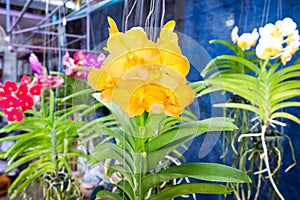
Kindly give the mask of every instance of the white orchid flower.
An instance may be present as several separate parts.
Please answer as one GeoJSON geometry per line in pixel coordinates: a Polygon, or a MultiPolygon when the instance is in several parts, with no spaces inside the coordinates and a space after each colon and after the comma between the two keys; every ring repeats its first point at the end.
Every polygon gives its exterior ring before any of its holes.
{"type": "Polygon", "coordinates": [[[291,45],[286,47],[283,52],[281,56],[281,61],[283,65],[286,65],[287,62],[291,60],[292,57],[298,49],[299,45],[299,42],[297,47],[295,46],[291,46],[291,45]]]}
{"type": "Polygon", "coordinates": [[[238,28],[239,27],[235,26],[232,31],[231,34],[231,38],[234,44],[235,43],[236,43],[239,37],[238,34],[238,28]]]}
{"type": "Polygon", "coordinates": [[[275,25],[280,31],[283,37],[284,36],[288,36],[292,34],[296,30],[297,26],[297,25],[292,19],[287,17],[282,20],[278,20],[275,24],[275,25]]]}
{"type": "Polygon", "coordinates": [[[233,43],[237,43],[238,46],[244,51],[249,49],[256,44],[257,38],[258,40],[259,35],[256,28],[251,32],[253,33],[243,33],[240,37],[238,34],[238,28],[239,27],[235,26],[231,33],[231,38],[233,42],[233,43]]]}
{"type": "Polygon", "coordinates": [[[296,42],[297,43],[298,41],[298,44],[300,39],[299,32],[298,30],[294,30],[292,34],[291,34],[287,37],[285,42],[286,42],[287,45],[291,45],[289,44],[294,43],[296,42]]]}
{"type": "Polygon", "coordinates": [[[244,33],[238,38],[237,43],[240,48],[244,51],[245,50],[249,50],[253,45],[254,47],[259,36],[257,30],[258,29],[255,29],[251,32],[253,33],[244,33]]]}
{"type": "Polygon", "coordinates": [[[268,37],[261,37],[257,46],[256,47],[256,54],[260,59],[264,59],[263,60],[280,56],[283,49],[282,45],[282,41],[277,38],[270,36],[268,37]]]}

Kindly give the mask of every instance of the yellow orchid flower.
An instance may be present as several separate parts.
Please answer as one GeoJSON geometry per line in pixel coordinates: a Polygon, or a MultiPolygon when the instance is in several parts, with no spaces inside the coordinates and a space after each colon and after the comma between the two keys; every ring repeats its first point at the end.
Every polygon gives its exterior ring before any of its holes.
{"type": "Polygon", "coordinates": [[[190,68],[189,63],[186,57],[182,55],[181,50],[178,44],[178,38],[177,34],[173,32],[176,24],[175,21],[171,20],[165,24],[160,33],[160,35],[158,39],[157,40],[157,44],[159,48],[161,57],[160,59],[161,63],[160,64],[164,66],[168,66],[177,71],[185,77],[188,73],[190,68]]]}
{"type": "Polygon", "coordinates": [[[184,108],[190,104],[194,98],[194,93],[191,88],[187,86],[185,77],[189,71],[189,63],[186,57],[182,55],[181,50],[178,44],[178,38],[177,34],[173,32],[175,27],[175,21],[171,21],[165,24],[161,31],[156,43],[148,39],[146,34],[142,28],[133,28],[125,33],[119,32],[115,22],[109,16],[108,21],[110,26],[109,30],[110,36],[107,42],[107,47],[105,48],[109,53],[100,70],[96,68],[90,72],[88,77],[88,81],[93,88],[102,91],[101,96],[102,101],[107,102],[114,102],[119,105],[123,111],[129,116],[138,116],[146,111],[153,114],[165,113],[170,116],[177,116],[181,114],[184,108]]]}
{"type": "Polygon", "coordinates": [[[101,90],[101,97],[102,101],[107,102],[111,102],[112,100],[112,95],[116,85],[118,83],[119,79],[117,79],[113,78],[106,73],[107,72],[102,69],[95,69],[91,71],[90,70],[88,77],[88,81],[91,87],[97,90],[101,90]]]}
{"type": "Polygon", "coordinates": [[[110,27],[108,28],[109,32],[109,35],[112,35],[116,33],[120,33],[119,32],[118,28],[114,20],[110,17],[107,18],[107,19],[110,27]]]}
{"type": "Polygon", "coordinates": [[[158,47],[154,42],[148,39],[146,34],[143,30],[139,29],[132,29],[124,33],[112,34],[108,39],[107,43],[107,47],[105,48],[110,54],[104,62],[103,67],[111,77],[118,78],[122,76],[133,67],[142,65],[147,64],[158,64],[160,56],[158,47]]]}
{"type": "Polygon", "coordinates": [[[136,67],[129,72],[120,80],[115,88],[112,98],[113,102],[119,105],[124,113],[131,117],[140,115],[145,111],[154,114],[164,113],[170,116],[176,116],[180,115],[185,107],[192,103],[194,97],[194,93],[191,88],[186,85],[185,77],[181,75],[177,72],[167,67],[162,67],[158,65],[146,65],[148,66],[136,67]]]}
{"type": "Polygon", "coordinates": [[[119,33],[114,21],[109,17],[109,23],[111,27],[109,30],[111,34],[107,42],[107,47],[105,48],[110,54],[107,58],[105,62],[103,63],[103,67],[111,77],[120,78],[128,71],[132,68],[137,66],[151,64],[158,64],[172,68],[177,71],[181,74],[185,76],[189,73],[189,63],[186,57],[181,54],[181,50],[178,44],[178,39],[177,34],[173,32],[175,25],[175,21],[171,21],[165,24],[156,43],[148,39],[146,34],[142,28],[134,28],[130,30],[125,33],[119,33]],[[119,34],[113,34],[117,32],[119,34]]]}

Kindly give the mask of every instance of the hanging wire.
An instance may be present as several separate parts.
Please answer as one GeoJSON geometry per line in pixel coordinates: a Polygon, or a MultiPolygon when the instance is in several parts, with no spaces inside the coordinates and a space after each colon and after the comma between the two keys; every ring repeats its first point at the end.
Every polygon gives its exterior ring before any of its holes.
{"type": "Polygon", "coordinates": [[[154,15],[151,19],[152,21],[152,25],[151,29],[153,30],[152,36],[151,34],[152,38],[150,38],[154,41],[155,40],[157,36],[157,32],[159,24],[158,24],[160,20],[160,9],[159,9],[161,4],[161,0],[156,0],[155,5],[154,15]]]}
{"type": "Polygon", "coordinates": [[[138,0],[135,0],[133,4],[131,9],[130,10],[130,11],[127,15],[125,21],[125,31],[129,30],[128,29],[128,20],[134,9],[136,5],[137,1],[138,0]]]}
{"type": "MultiPolygon", "coordinates": [[[[66,43],[67,45],[66,30],[66,16],[65,12],[62,12],[59,16],[59,20],[63,19],[62,27],[59,27],[60,30],[62,30],[61,35],[61,45],[59,42],[59,59],[58,66],[61,66],[61,72],[64,73],[64,67],[63,67],[61,62],[62,58],[61,57],[63,53],[66,54],[67,52],[65,51],[63,52],[63,49],[67,48],[66,43]]],[[[64,129],[64,152],[66,152],[68,147],[68,141],[66,138],[66,129],[64,129]]],[[[68,96],[67,95],[67,82],[65,77],[64,86],[64,97],[68,96]]],[[[64,111],[64,116],[66,113],[67,105],[67,101],[64,101],[63,107],[64,111]]],[[[64,118],[64,124],[66,127],[67,122],[67,118],[64,118]]],[[[66,8],[64,3],[63,9],[67,9],[66,8]]],[[[61,26],[61,24],[58,25],[61,26]]]]}
{"type": "Polygon", "coordinates": [[[125,26],[127,27],[127,25],[125,25],[125,22],[126,17],[128,13],[128,0],[124,0],[124,7],[123,11],[122,24],[122,28],[124,32],[125,30],[125,26]]]}
{"type": "MultiPolygon", "coordinates": [[[[46,0],[45,5],[45,15],[47,16],[49,12],[49,0],[46,0]]],[[[46,66],[46,59],[47,61],[46,56],[46,51],[47,51],[44,47],[43,50],[43,66],[46,66]]],[[[49,42],[48,37],[49,36],[47,33],[45,36],[44,34],[43,41],[44,46],[48,40],[49,42]]],[[[48,27],[45,27],[45,31],[49,30],[48,29],[48,27]]],[[[47,23],[47,20],[44,22],[47,23]]]]}
{"type": "Polygon", "coordinates": [[[247,24],[249,23],[248,19],[249,7],[249,1],[247,0],[245,0],[245,6],[246,10],[245,8],[246,13],[245,11],[244,25],[244,31],[247,31],[247,24]]]}
{"type": "Polygon", "coordinates": [[[267,6],[266,14],[266,18],[265,25],[268,21],[269,13],[270,8],[271,0],[268,0],[267,3],[268,3],[267,6]]]}
{"type": "Polygon", "coordinates": [[[255,1],[253,0],[252,2],[253,12],[252,19],[254,23],[255,24],[257,20],[256,19],[257,16],[256,11],[257,10],[255,5],[255,1]]]}
{"type": "Polygon", "coordinates": [[[94,28],[92,22],[90,22],[91,26],[90,25],[91,31],[90,32],[92,40],[93,48],[94,50],[96,46],[96,41],[95,37],[94,28]]]}
{"type": "Polygon", "coordinates": [[[151,0],[150,3],[150,7],[149,12],[146,19],[145,24],[145,29],[147,34],[149,34],[150,26],[151,26],[150,23],[151,16],[154,10],[154,4],[155,6],[154,1],[155,0],[151,0]]]}
{"type": "Polygon", "coordinates": [[[244,0],[242,0],[241,5],[240,11],[241,9],[240,13],[240,17],[239,20],[238,27],[241,27],[242,23],[242,17],[244,13],[244,0]]]}
{"type": "Polygon", "coordinates": [[[266,7],[267,3],[267,0],[265,0],[264,3],[263,11],[262,16],[261,25],[259,26],[263,26],[264,24],[264,22],[265,18],[264,20],[265,16],[266,9],[267,5],[266,7]]]}
{"type": "Polygon", "coordinates": [[[278,4],[277,13],[277,17],[278,19],[282,19],[282,1],[280,0],[278,0],[278,4]]]}
{"type": "Polygon", "coordinates": [[[270,7],[270,2],[271,4],[270,0],[265,0],[264,5],[263,12],[262,16],[261,25],[262,26],[268,22],[268,19],[270,7]]]}
{"type": "Polygon", "coordinates": [[[142,26],[143,17],[144,7],[144,0],[139,0],[137,3],[135,15],[135,19],[134,24],[136,26],[142,26]]]}
{"type": "Polygon", "coordinates": [[[161,17],[160,26],[162,28],[164,23],[165,9],[165,0],[162,0],[162,13],[161,17]]]}
{"type": "MultiPolygon", "coordinates": [[[[155,39],[157,36],[157,27],[162,27],[163,25],[165,15],[165,11],[166,5],[165,0],[150,0],[149,3],[149,11],[147,15],[146,16],[145,22],[144,24],[145,30],[147,34],[151,40],[155,39]]],[[[126,31],[130,28],[129,26],[128,28],[130,19],[134,16],[133,21],[133,26],[142,26],[144,17],[145,0],[124,0],[123,18],[122,20],[123,30],[126,31]]]]}

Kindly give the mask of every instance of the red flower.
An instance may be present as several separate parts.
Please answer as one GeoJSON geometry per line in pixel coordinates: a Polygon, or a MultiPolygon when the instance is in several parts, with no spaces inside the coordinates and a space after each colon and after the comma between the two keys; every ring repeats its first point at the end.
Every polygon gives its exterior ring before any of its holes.
{"type": "Polygon", "coordinates": [[[82,51],[79,51],[75,53],[74,56],[74,64],[76,65],[83,66],[85,62],[85,59],[87,55],[86,56],[86,52],[82,51]]]}
{"type": "Polygon", "coordinates": [[[20,106],[20,102],[15,97],[8,95],[10,96],[5,97],[7,98],[3,100],[3,106],[5,109],[13,107],[11,108],[18,108],[20,106]]]}
{"type": "Polygon", "coordinates": [[[37,95],[38,97],[41,93],[41,85],[34,85],[34,86],[30,88],[30,93],[33,95],[37,95]]]}
{"type": "Polygon", "coordinates": [[[21,84],[24,84],[29,85],[31,82],[31,80],[29,76],[23,75],[23,77],[21,79],[21,84]]]}
{"type": "Polygon", "coordinates": [[[7,117],[8,121],[16,121],[21,122],[23,119],[23,114],[19,111],[16,109],[14,108],[10,110],[6,110],[5,113],[7,117]]]}
{"type": "Polygon", "coordinates": [[[16,91],[17,89],[17,84],[14,82],[10,81],[6,81],[4,85],[4,92],[8,95],[12,94],[10,93],[16,91]]]}
{"type": "Polygon", "coordinates": [[[26,95],[22,97],[21,100],[21,107],[23,112],[24,112],[30,108],[32,108],[34,104],[34,101],[32,96],[26,95]]]}
{"type": "Polygon", "coordinates": [[[0,83],[0,90],[1,92],[4,91],[4,85],[3,87],[2,83],[0,83]]]}
{"type": "Polygon", "coordinates": [[[3,103],[6,98],[6,93],[5,95],[4,91],[0,91],[0,106],[3,106],[3,103]]]}
{"type": "Polygon", "coordinates": [[[28,91],[27,85],[25,84],[20,84],[18,89],[16,93],[16,95],[19,99],[20,98],[25,95],[27,95],[28,91]]]}

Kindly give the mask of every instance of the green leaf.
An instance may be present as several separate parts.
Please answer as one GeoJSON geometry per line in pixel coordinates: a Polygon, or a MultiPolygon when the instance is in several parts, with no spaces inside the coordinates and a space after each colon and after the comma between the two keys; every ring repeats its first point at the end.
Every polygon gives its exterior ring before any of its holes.
{"type": "MultiPolygon", "coordinates": [[[[266,95],[262,93],[264,92],[258,88],[259,84],[258,81],[254,78],[248,75],[243,75],[238,78],[240,79],[234,79],[234,75],[233,77],[223,78],[225,77],[219,78],[209,79],[205,81],[209,84],[212,85],[213,89],[215,87],[231,92],[240,96],[244,98],[261,107],[263,106],[264,98],[262,98],[266,95]]],[[[201,97],[205,91],[205,90],[198,93],[201,97]]]]}
{"type": "Polygon", "coordinates": [[[93,105],[92,105],[84,111],[77,116],[76,117],[75,121],[76,120],[81,119],[81,118],[94,111],[94,112],[99,108],[103,106],[103,105],[102,103],[98,103],[93,105]]]}
{"type": "Polygon", "coordinates": [[[159,149],[166,145],[167,145],[173,141],[190,136],[194,136],[202,134],[208,131],[232,130],[233,130],[237,128],[237,127],[231,123],[232,120],[228,118],[221,118],[216,117],[218,118],[212,118],[199,121],[192,122],[175,126],[172,127],[159,135],[147,143],[146,142],[145,148],[147,152],[151,152],[159,149]]]}
{"type": "Polygon", "coordinates": [[[297,117],[291,114],[284,112],[275,112],[277,113],[273,113],[270,117],[270,119],[279,118],[285,118],[293,121],[299,124],[300,124],[300,119],[297,117]]]}
{"type": "MultiPolygon", "coordinates": [[[[242,64],[243,65],[257,74],[259,74],[260,70],[260,68],[248,60],[247,59],[236,56],[228,55],[220,55],[222,56],[218,56],[217,59],[220,60],[224,59],[225,60],[235,61],[242,64]]],[[[201,73],[201,74],[204,78],[208,72],[209,71],[205,68],[201,73]]]]}
{"type": "Polygon", "coordinates": [[[190,86],[195,93],[196,93],[207,87],[207,84],[203,81],[196,81],[198,82],[193,82],[187,85],[190,86]]]}
{"type": "Polygon", "coordinates": [[[49,113],[49,118],[50,122],[52,122],[53,124],[54,120],[54,115],[55,101],[54,93],[51,89],[50,94],[50,98],[49,113]]]}
{"type": "Polygon", "coordinates": [[[6,172],[9,172],[15,168],[23,164],[27,163],[27,162],[39,157],[39,156],[43,155],[43,152],[38,151],[36,152],[29,152],[31,153],[17,160],[11,164],[10,164],[6,170],[6,172]]]}
{"type": "Polygon", "coordinates": [[[101,198],[106,198],[116,200],[123,200],[123,197],[119,194],[113,193],[109,191],[103,190],[102,190],[98,192],[96,196],[98,198],[103,199],[101,198]]]}
{"type": "Polygon", "coordinates": [[[289,107],[300,107],[300,102],[281,102],[283,103],[279,103],[273,106],[270,112],[271,113],[272,113],[278,110],[289,107]]]}
{"type": "Polygon", "coordinates": [[[44,160],[42,161],[37,161],[33,163],[32,163],[25,169],[21,172],[17,178],[12,184],[9,189],[10,198],[15,198],[19,192],[25,188],[28,184],[37,179],[48,172],[54,171],[49,163],[44,160]]]}
{"type": "Polygon", "coordinates": [[[128,182],[129,181],[122,180],[116,184],[117,188],[119,189],[127,195],[130,200],[132,200],[136,199],[135,196],[133,189],[128,182]]]}
{"type": "Polygon", "coordinates": [[[131,187],[134,188],[134,180],[133,180],[134,178],[131,173],[129,173],[125,167],[121,165],[114,165],[109,167],[107,172],[107,176],[111,177],[113,174],[113,173],[117,172],[124,176],[125,180],[127,180],[131,187]]]}
{"type": "Polygon", "coordinates": [[[76,66],[75,69],[83,70],[88,71],[90,71],[94,69],[94,68],[87,67],[81,66],[76,66]]]}
{"type": "Polygon", "coordinates": [[[286,67],[272,74],[269,74],[269,79],[268,79],[270,84],[278,83],[279,82],[286,79],[287,78],[283,78],[283,76],[290,73],[291,77],[288,78],[294,77],[298,76],[295,74],[296,76],[292,75],[295,73],[299,73],[300,68],[300,64],[296,64],[298,65],[294,65],[287,67],[286,67]]]}
{"type": "Polygon", "coordinates": [[[167,188],[159,193],[149,198],[148,200],[164,200],[171,199],[184,195],[197,193],[195,194],[228,194],[232,192],[233,190],[229,187],[221,185],[204,183],[189,183],[187,184],[183,184],[177,185],[167,188]]]}
{"type": "Polygon", "coordinates": [[[50,122],[47,120],[43,118],[30,117],[26,117],[22,122],[15,122],[8,124],[2,128],[0,129],[0,133],[7,133],[11,132],[15,130],[25,130],[27,129],[32,130],[37,129],[39,125],[48,126],[46,125],[50,126],[50,122]]]}
{"type": "Polygon", "coordinates": [[[270,97],[269,101],[270,101],[271,106],[275,106],[278,103],[294,97],[300,96],[300,89],[294,89],[292,90],[284,91],[280,93],[274,94],[274,95],[270,97]]]}
{"type": "Polygon", "coordinates": [[[235,183],[251,182],[250,178],[243,172],[241,171],[225,165],[210,163],[188,163],[166,169],[159,172],[155,174],[150,174],[143,177],[142,182],[142,194],[145,195],[149,189],[158,184],[167,181],[179,178],[183,178],[187,177],[192,178],[209,181],[226,182],[237,182],[235,183]]]}
{"type": "Polygon", "coordinates": [[[70,99],[80,96],[93,93],[94,92],[96,91],[93,89],[83,89],[85,90],[81,90],[77,92],[72,93],[71,95],[67,96],[60,101],[64,102],[70,99]]]}
{"type": "Polygon", "coordinates": [[[219,104],[215,104],[212,106],[217,107],[233,108],[240,109],[242,109],[251,111],[261,116],[263,115],[260,110],[256,107],[252,105],[248,104],[236,103],[221,103],[219,104]]]}
{"type": "Polygon", "coordinates": [[[210,40],[209,43],[212,44],[221,44],[229,48],[234,52],[235,52],[236,54],[237,50],[236,46],[232,43],[225,40],[210,40]]]}
{"type": "Polygon", "coordinates": [[[153,150],[147,154],[148,170],[150,170],[166,155],[185,143],[189,141],[199,135],[207,131],[215,131],[228,130],[232,131],[237,127],[227,120],[231,120],[227,118],[213,118],[200,121],[205,124],[206,127],[197,125],[198,122],[190,123],[180,126],[179,128],[173,127],[166,133],[167,135],[161,134],[161,135],[157,137],[150,141],[151,142],[155,140],[155,144],[146,143],[146,151],[153,150]],[[164,137],[160,136],[164,135],[164,137]]]}
{"type": "Polygon", "coordinates": [[[58,123],[62,121],[64,121],[74,114],[83,110],[85,110],[89,108],[91,106],[87,105],[83,105],[85,104],[81,105],[73,106],[71,110],[68,112],[67,112],[55,120],[56,123],[58,123]]]}
{"type": "Polygon", "coordinates": [[[100,143],[100,144],[96,146],[92,155],[92,157],[90,161],[91,162],[94,164],[97,162],[98,162],[105,159],[112,159],[116,160],[124,166],[128,171],[133,173],[134,171],[134,163],[133,159],[129,153],[120,147],[115,144],[111,143],[107,143],[103,144],[100,143]]]}
{"type": "Polygon", "coordinates": [[[109,109],[116,119],[123,129],[124,132],[133,136],[134,136],[138,133],[137,126],[134,124],[133,124],[132,120],[122,112],[119,106],[112,102],[111,103],[107,103],[103,102],[100,98],[100,93],[95,93],[91,95],[96,99],[96,100],[100,102],[109,109]]]}

